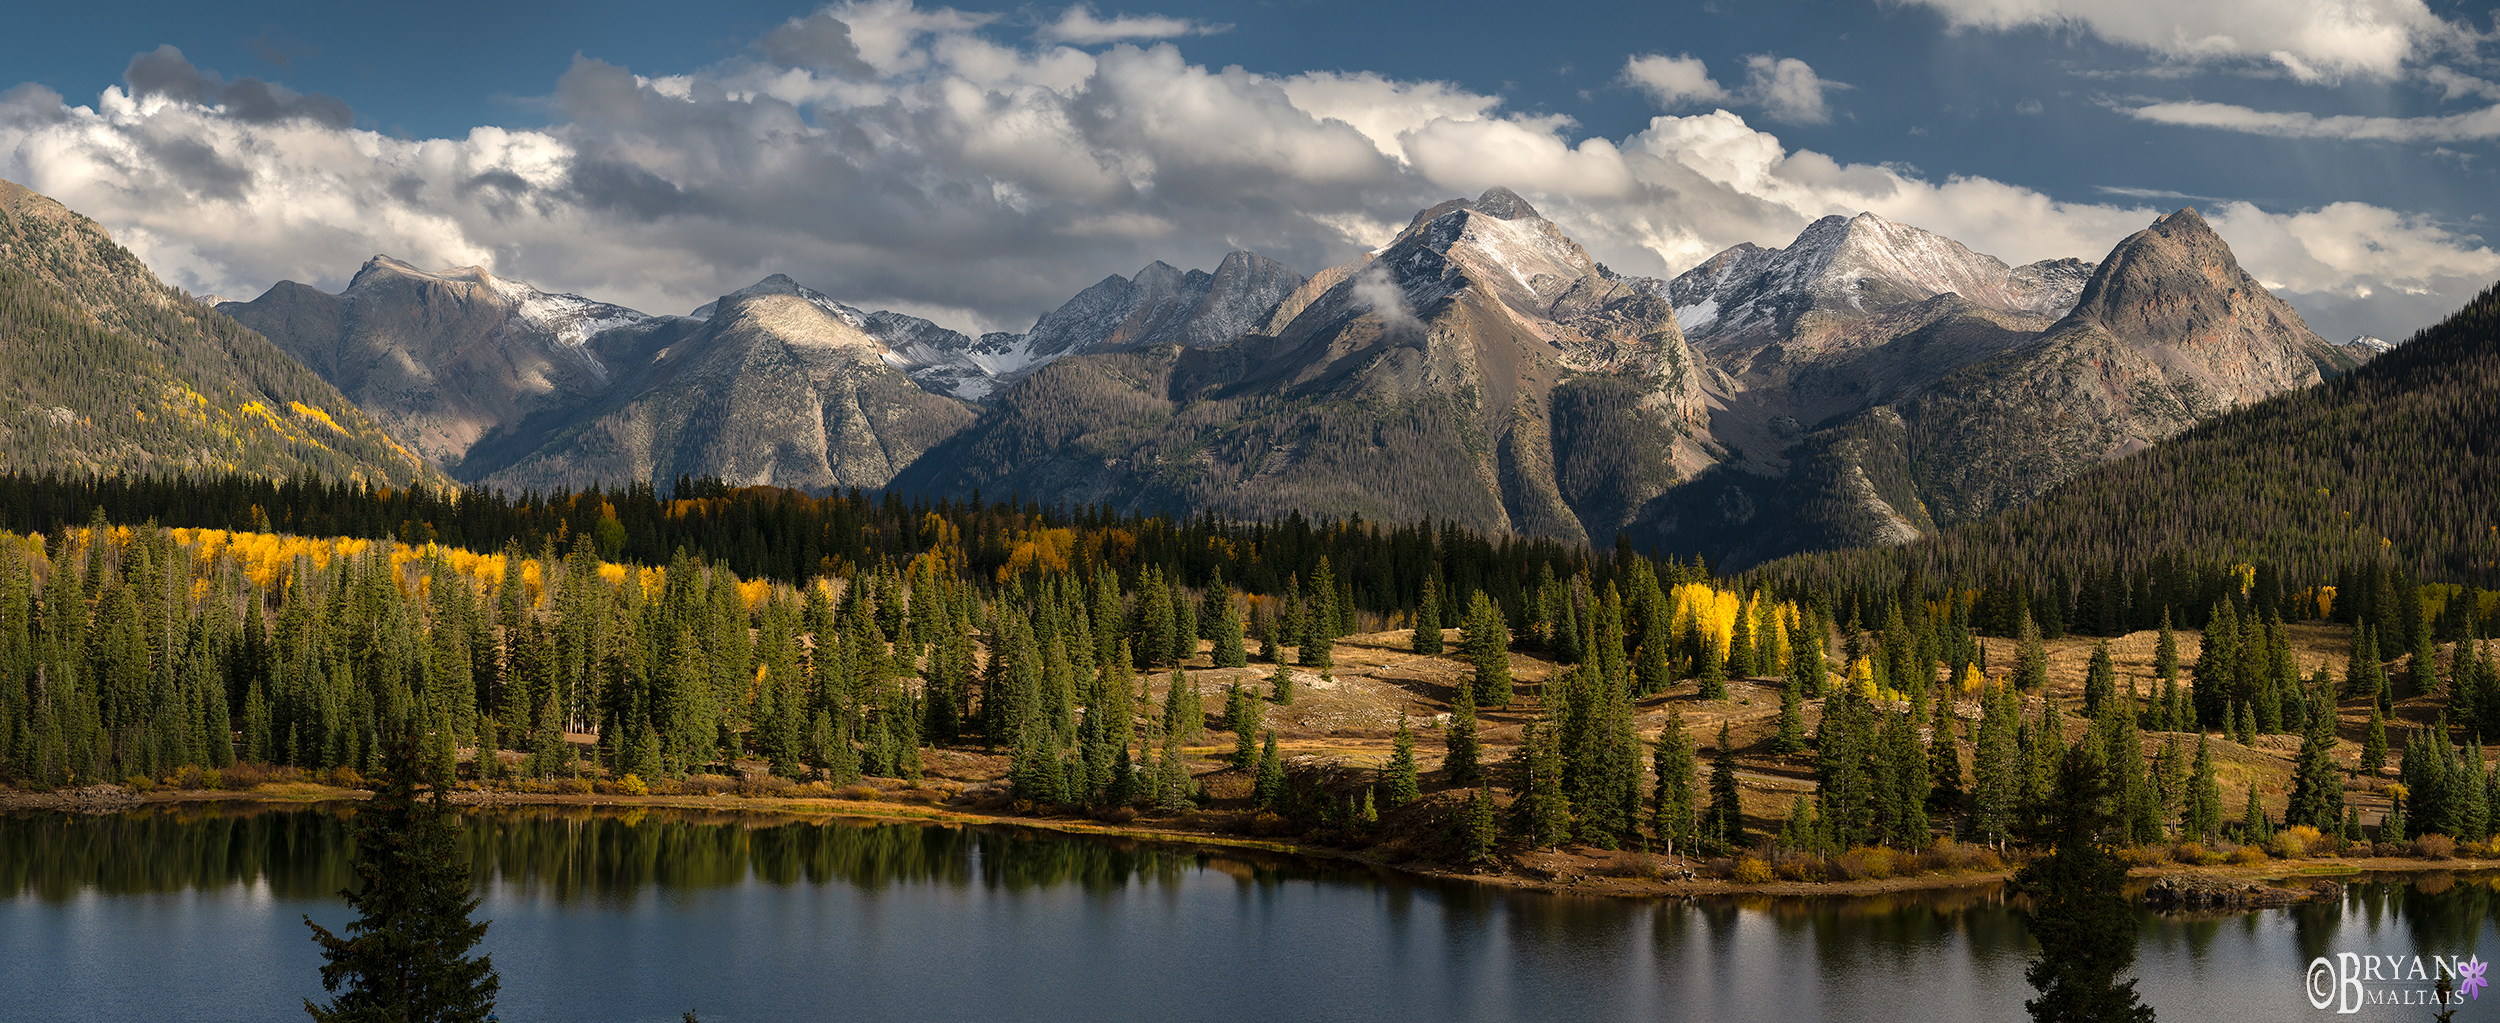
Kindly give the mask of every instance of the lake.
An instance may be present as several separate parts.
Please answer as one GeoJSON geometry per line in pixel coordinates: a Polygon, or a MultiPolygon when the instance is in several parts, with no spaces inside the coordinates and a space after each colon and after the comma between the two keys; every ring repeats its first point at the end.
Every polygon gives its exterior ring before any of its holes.
{"type": "MultiPolygon", "coordinates": [[[[2000,1021],[2021,1018],[2028,938],[2017,906],[1994,885],[1883,899],[1595,899],[1522,893],[1289,858],[1077,838],[1028,830],[662,811],[531,808],[465,814],[465,839],[490,929],[483,945],[502,975],[501,1019],[510,1023],[675,1023],[691,1007],[708,1023],[833,1020],[1824,1020],[2000,1021]]],[[[345,809],[208,804],[99,816],[0,814],[0,1018],[46,1022],[301,1019],[301,999],[322,996],[304,915],[335,929],[348,917],[335,895],[351,875],[345,809]]],[[[2429,1007],[2363,1004],[2355,1014],[2314,1009],[2303,989],[2307,965],[2319,955],[2463,956],[2494,945],[2492,878],[2446,874],[2351,884],[2342,903],[2195,918],[2146,914],[2138,967],[2144,997],[2166,1020],[2425,1020],[2429,1007]]],[[[2398,980],[2361,983],[2365,996],[2402,998],[2429,985],[2398,980]]]]}

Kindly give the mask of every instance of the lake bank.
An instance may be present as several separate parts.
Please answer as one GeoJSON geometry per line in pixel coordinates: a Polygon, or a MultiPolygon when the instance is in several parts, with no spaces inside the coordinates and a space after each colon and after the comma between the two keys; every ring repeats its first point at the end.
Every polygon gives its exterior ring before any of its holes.
{"type": "MultiPolygon", "coordinates": [[[[1474,869],[1356,849],[1227,831],[1242,825],[1241,814],[1202,810],[1113,821],[882,799],[747,796],[734,793],[629,795],[601,793],[533,792],[463,788],[450,799],[461,808],[539,808],[593,811],[676,810],[757,822],[836,818],[1033,829],[1072,836],[1268,854],[1340,863],[1410,876],[1532,893],[1627,899],[1738,896],[1790,898],[1852,898],[1994,887],[2010,879],[2012,867],[1812,881],[1778,879],[1755,883],[1701,875],[1702,862],[1631,852],[1572,847],[1505,854],[1490,868],[1474,869]]],[[[197,804],[256,804],[279,808],[361,800],[370,794],[360,789],[307,782],[266,783],[247,790],[175,789],[134,790],[115,784],[42,792],[0,787],[0,811],[54,811],[105,814],[197,804]]],[[[2137,865],[2130,870],[2131,885],[2146,885],[2165,877],[2298,889],[2316,881],[2500,871],[2500,860],[2329,856],[2251,863],[2137,865]]]]}

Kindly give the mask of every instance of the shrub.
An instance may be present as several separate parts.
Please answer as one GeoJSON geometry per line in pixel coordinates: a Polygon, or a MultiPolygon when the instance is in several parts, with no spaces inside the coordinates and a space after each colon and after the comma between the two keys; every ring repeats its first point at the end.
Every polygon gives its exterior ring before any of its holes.
{"type": "Polygon", "coordinates": [[[2294,825],[2276,833],[2271,844],[2272,850],[2277,857],[2285,859],[2305,858],[2312,849],[2320,848],[2324,843],[2323,836],[2316,828],[2306,825],[2294,825]]]}
{"type": "Polygon", "coordinates": [[[2411,847],[2409,843],[2390,841],[2382,841],[2375,844],[2372,848],[2374,855],[2385,857],[2395,857],[2408,855],[2411,851],[2411,847]]]}
{"type": "Polygon", "coordinates": [[[353,768],[346,765],[340,765],[331,772],[327,780],[331,786],[343,788],[362,788],[365,780],[353,768]]]}
{"type": "Polygon", "coordinates": [[[1735,881],[1746,884],[1762,884],[1774,880],[1774,874],[1769,864],[1757,857],[1748,855],[1742,858],[1737,862],[1732,876],[1735,881]]]}
{"type": "Polygon", "coordinates": [[[2414,843],[2415,854],[2422,858],[2434,860],[2445,860],[2451,858],[2455,847],[2453,840],[2447,836],[2436,834],[2427,834],[2416,839],[2414,843]]]}
{"type": "Polygon", "coordinates": [[[2268,862],[2270,858],[2263,848],[2253,844],[2240,847],[2232,857],[2233,862],[2243,865],[2253,865],[2268,862]]]}
{"type": "Polygon", "coordinates": [[[1880,880],[1893,877],[1896,867],[1897,854],[1889,848],[1861,846],[1849,850],[1835,858],[1832,865],[1839,874],[1851,880],[1869,879],[1880,880]]]}
{"type": "Polygon", "coordinates": [[[865,783],[855,783],[841,788],[834,793],[834,798],[855,801],[877,801],[881,792],[873,786],[865,783]]]}
{"type": "Polygon", "coordinates": [[[1816,857],[1800,856],[1782,861],[1777,868],[1777,875],[1785,880],[1814,883],[1823,881],[1826,876],[1825,866],[1822,860],[1816,857]]]}
{"type": "Polygon", "coordinates": [[[170,786],[184,789],[202,789],[203,771],[198,765],[185,765],[166,780],[170,786]]]}
{"type": "Polygon", "coordinates": [[[2483,842],[2464,842],[2457,847],[2456,855],[2462,858],[2473,859],[2486,859],[2491,855],[2489,846],[2483,842]]]}
{"type": "Polygon", "coordinates": [[[141,775],[131,775],[125,779],[124,786],[136,792],[147,792],[157,787],[157,783],[154,779],[141,775]]]}
{"type": "Polygon", "coordinates": [[[2203,862],[2209,851],[2197,842],[2183,842],[2174,847],[2172,851],[2172,860],[2182,864],[2198,864],[2203,862]]]}
{"type": "Polygon", "coordinates": [[[212,790],[218,790],[226,787],[227,779],[224,771],[212,768],[203,772],[201,776],[201,788],[212,790]]]}
{"type": "Polygon", "coordinates": [[[635,774],[627,773],[615,781],[615,787],[620,794],[631,796],[641,796],[648,795],[650,791],[649,787],[645,781],[635,774]]]}

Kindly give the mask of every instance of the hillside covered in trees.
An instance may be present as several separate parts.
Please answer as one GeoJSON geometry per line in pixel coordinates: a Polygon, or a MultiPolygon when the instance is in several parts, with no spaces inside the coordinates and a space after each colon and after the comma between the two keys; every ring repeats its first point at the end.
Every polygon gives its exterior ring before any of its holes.
{"type": "Polygon", "coordinates": [[[2207,421],[2158,446],[2086,472],[2032,504],[1904,545],[1803,555],[1764,565],[1749,576],[1779,590],[1872,594],[1908,588],[1932,595],[1949,588],[2021,591],[2042,613],[2102,634],[2152,627],[2163,608],[2200,624],[2220,578],[2243,574],[2256,602],[2297,620],[2323,604],[2337,621],[2352,621],[2357,590],[2433,583],[2500,589],[2500,289],[2495,289],[2397,348],[2334,380],[2277,396],[2207,421]]]}
{"type": "Polygon", "coordinates": [[[0,464],[94,473],[240,473],[276,479],[303,472],[382,485],[444,484],[446,477],[395,441],[335,388],[259,335],[162,282],[94,222],[14,183],[0,181],[0,464]]]}

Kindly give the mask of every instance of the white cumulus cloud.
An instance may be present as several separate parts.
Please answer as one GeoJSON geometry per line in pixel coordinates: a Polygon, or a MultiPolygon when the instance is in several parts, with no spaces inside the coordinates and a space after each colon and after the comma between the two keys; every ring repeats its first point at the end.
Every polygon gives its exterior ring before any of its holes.
{"type": "Polygon", "coordinates": [[[2443,20],[2421,0],[1901,0],[1938,11],[1955,27],[2003,30],[2035,26],[2082,31],[2176,61],[2257,60],[2275,64],[2304,81],[2330,81],[2346,76],[2394,78],[2409,60],[2473,36],[2472,29],[2443,20]]]}
{"type": "Polygon", "coordinates": [[[1066,9],[1059,18],[1044,27],[1038,35],[1046,40],[1088,45],[1135,39],[1165,39],[1185,36],[1214,34],[1229,30],[1229,25],[1200,23],[1187,19],[1156,15],[1133,16],[1125,14],[1102,18],[1090,4],[1079,4],[1066,9]]]}
{"type": "MultiPolygon", "coordinates": [[[[401,139],[355,128],[328,99],[233,84],[163,55],[85,103],[32,84],[0,92],[0,171],[102,222],[171,282],[199,292],[248,297],[285,278],[335,290],[375,253],[432,266],[475,264],[540,285],[664,312],[683,311],[777,271],[863,307],[903,309],[963,330],[1017,329],[1107,273],[1129,273],[1155,259],[1202,268],[1243,247],[1313,272],[1382,245],[1421,207],[1498,184],[1518,190],[1610,266],[1633,274],[1672,275],[1739,241],[1781,246],[1814,217],[1867,211],[1936,231],[2016,263],[2061,255],[2093,259],[2167,209],[2129,199],[2079,204],[1985,177],[1937,179],[1795,149],[1728,110],[1661,116],[1626,137],[1581,136],[1568,118],[1507,110],[1501,99],[1449,84],[1346,70],[1277,75],[1192,64],[1173,43],[1077,50],[1060,37],[942,8],[881,0],[826,8],[766,34],[748,54],[711,67],[652,75],[585,58],[555,79],[548,128],[479,127],[457,138],[401,139]]],[[[2360,203],[2289,212],[2226,204],[2207,211],[2253,273],[2332,319],[2319,328],[2398,336],[2459,304],[2500,272],[2500,258],[2458,227],[2360,203]]],[[[1810,120],[1834,83],[1768,55],[1747,63],[1747,85],[1772,119],[1810,120]]],[[[1697,61],[1680,80],[1686,91],[1710,78],[1697,61]]]]}

